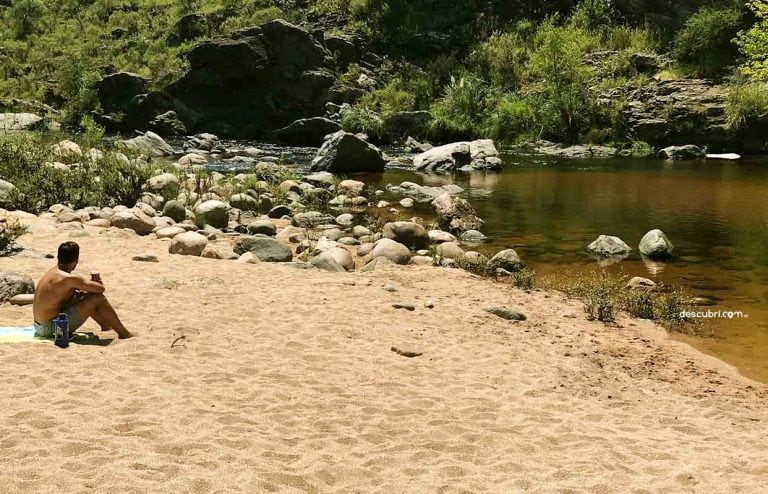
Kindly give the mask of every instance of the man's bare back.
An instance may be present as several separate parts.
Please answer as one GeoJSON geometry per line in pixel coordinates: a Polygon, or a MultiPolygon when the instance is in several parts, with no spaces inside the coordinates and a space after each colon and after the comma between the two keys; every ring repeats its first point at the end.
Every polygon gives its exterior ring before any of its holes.
{"type": "Polygon", "coordinates": [[[39,281],[36,288],[33,304],[33,310],[36,334],[43,336],[50,336],[52,319],[63,311],[68,317],[71,333],[78,329],[90,316],[98,323],[103,331],[114,330],[121,339],[133,336],[122,323],[104,294],[105,288],[101,280],[95,281],[72,273],[79,261],[79,246],[73,242],[65,242],[59,246],[57,266],[50,269],[39,281]]]}

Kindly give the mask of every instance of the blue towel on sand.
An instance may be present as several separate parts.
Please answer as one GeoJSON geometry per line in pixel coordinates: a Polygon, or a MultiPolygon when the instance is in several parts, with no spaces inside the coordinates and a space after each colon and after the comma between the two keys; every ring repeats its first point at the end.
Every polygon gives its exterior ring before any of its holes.
{"type": "Polygon", "coordinates": [[[30,326],[28,327],[0,327],[0,343],[30,342],[38,340],[35,336],[34,326],[30,326]]]}

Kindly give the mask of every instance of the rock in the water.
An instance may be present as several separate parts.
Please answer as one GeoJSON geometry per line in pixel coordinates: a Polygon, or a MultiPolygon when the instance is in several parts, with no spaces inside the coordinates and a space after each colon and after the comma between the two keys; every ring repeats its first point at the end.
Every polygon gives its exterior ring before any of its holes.
{"type": "Polygon", "coordinates": [[[645,234],[641,240],[639,246],[640,253],[652,259],[657,259],[670,257],[674,249],[673,245],[662,231],[658,229],[654,229],[645,234]]]}
{"type": "Polygon", "coordinates": [[[460,239],[465,242],[470,243],[482,243],[488,240],[488,237],[481,232],[476,230],[468,230],[460,233],[460,239]]]}
{"type": "Polygon", "coordinates": [[[582,159],[605,158],[614,157],[619,153],[618,149],[612,147],[596,145],[583,145],[565,146],[543,140],[533,143],[533,148],[536,153],[570,159],[582,159]]]}
{"type": "Polygon", "coordinates": [[[121,141],[123,145],[130,149],[152,156],[160,157],[173,154],[173,148],[169,145],[158,135],[150,131],[148,131],[142,135],[129,139],[121,141]]]}
{"type": "Polygon", "coordinates": [[[193,256],[201,256],[201,255],[208,244],[208,239],[204,236],[196,232],[187,232],[174,236],[169,247],[169,253],[174,254],[193,256]]]}
{"type": "Polygon", "coordinates": [[[158,257],[154,254],[150,253],[144,253],[132,257],[132,260],[137,262],[141,262],[158,263],[159,261],[158,257]]]}
{"type": "Polygon", "coordinates": [[[244,236],[237,240],[234,247],[234,252],[241,255],[247,252],[252,252],[260,261],[269,262],[290,262],[293,257],[292,250],[279,241],[268,237],[244,236]]]}
{"type": "Polygon", "coordinates": [[[461,170],[465,171],[484,170],[500,170],[502,163],[498,152],[492,140],[484,139],[470,142],[458,142],[433,148],[414,157],[414,165],[418,170],[429,171],[446,171],[461,170]]]}
{"type": "Polygon", "coordinates": [[[411,253],[408,247],[391,239],[383,238],[375,242],[374,246],[369,255],[370,259],[375,259],[379,257],[384,257],[397,264],[406,265],[410,259],[411,253]]]}
{"type": "Polygon", "coordinates": [[[464,199],[451,196],[449,193],[445,192],[438,196],[432,203],[436,210],[438,222],[441,229],[449,231],[453,233],[460,233],[469,230],[478,230],[482,227],[483,222],[469,203],[464,199]]]}
{"type": "Polygon", "coordinates": [[[360,195],[364,192],[365,185],[362,181],[352,180],[347,179],[342,181],[338,185],[338,190],[346,195],[350,197],[355,197],[360,195]]]}
{"type": "Polygon", "coordinates": [[[695,145],[686,145],[684,146],[670,146],[660,150],[659,155],[660,159],[675,160],[691,160],[704,158],[706,153],[699,147],[695,145]]]}
{"type": "Polygon", "coordinates": [[[21,273],[9,271],[2,271],[0,274],[0,303],[5,303],[15,296],[23,294],[33,294],[35,291],[35,287],[34,280],[29,276],[21,273]]]}
{"type": "Polygon", "coordinates": [[[209,200],[202,203],[195,208],[195,214],[199,223],[221,229],[226,228],[229,222],[228,211],[228,207],[226,203],[216,200],[209,200]]]}
{"type": "Polygon", "coordinates": [[[277,138],[283,143],[292,146],[300,146],[319,147],[324,143],[325,136],[340,131],[341,127],[338,123],[323,117],[312,117],[314,118],[301,119],[294,122],[288,126],[276,131],[277,138]]]}
{"type": "Polygon", "coordinates": [[[363,140],[356,135],[341,130],[327,137],[312,163],[311,171],[326,171],[332,173],[378,172],[384,170],[385,162],[379,149],[363,140]]]}
{"type": "Polygon", "coordinates": [[[601,235],[587,247],[588,251],[599,256],[619,256],[629,253],[632,249],[618,237],[605,235],[601,235]]]}
{"type": "Polygon", "coordinates": [[[511,249],[507,249],[501,251],[492,257],[488,263],[488,269],[494,271],[499,268],[510,272],[520,271],[523,267],[523,264],[515,250],[511,249]]]}
{"type": "Polygon", "coordinates": [[[516,310],[506,307],[492,307],[484,309],[488,312],[504,319],[514,321],[524,321],[528,318],[524,314],[516,310]]]}
{"type": "Polygon", "coordinates": [[[114,227],[132,230],[140,235],[147,235],[153,232],[156,225],[154,219],[150,217],[137,207],[129,210],[119,211],[115,212],[111,219],[111,223],[114,227]]]}
{"type": "Polygon", "coordinates": [[[414,250],[424,249],[428,248],[430,241],[430,235],[422,225],[412,222],[399,221],[385,224],[382,230],[382,237],[393,240],[414,250]]]}

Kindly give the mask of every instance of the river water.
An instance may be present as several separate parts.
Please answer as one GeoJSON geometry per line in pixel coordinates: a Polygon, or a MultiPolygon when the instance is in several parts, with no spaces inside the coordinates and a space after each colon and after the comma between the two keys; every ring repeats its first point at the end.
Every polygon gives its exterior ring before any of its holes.
{"type": "Polygon", "coordinates": [[[486,248],[491,251],[513,247],[529,267],[539,275],[607,269],[611,272],[644,277],[676,287],[683,287],[691,294],[708,298],[717,304],[699,310],[742,312],[732,317],[709,318],[701,322],[705,336],[679,335],[674,336],[706,352],[734,365],[746,376],[768,383],[768,158],[733,161],[664,162],[655,160],[564,160],[525,156],[506,156],[504,171],[493,174],[428,175],[402,170],[392,170],[372,179],[382,186],[407,180],[426,185],[458,184],[465,189],[464,195],[485,221],[483,232],[491,238],[486,248]],[[584,250],[599,234],[618,235],[636,251],[620,263],[603,268],[584,250]],[[661,228],[675,245],[675,256],[670,262],[646,262],[636,252],[641,237],[652,228],[661,228]]]}
{"type": "MultiPolygon", "coordinates": [[[[536,156],[505,155],[503,171],[496,173],[428,174],[391,168],[382,174],[355,177],[383,188],[406,181],[435,186],[453,183],[465,188],[463,195],[485,221],[483,232],[491,238],[480,250],[490,253],[512,247],[538,276],[604,270],[629,276],[642,276],[673,287],[684,287],[689,294],[709,298],[715,305],[696,309],[737,313],[731,318],[724,317],[703,319],[700,335],[674,334],[676,338],[736,366],[746,376],[768,383],[768,158],[746,158],[735,162],[721,161],[666,162],[658,160],[610,159],[568,160],[536,156]],[[617,235],[636,250],[627,259],[609,266],[601,266],[584,248],[600,234],[617,235]],[[643,234],[656,227],[663,230],[675,246],[675,257],[667,262],[647,262],[636,251],[643,234]]],[[[306,166],[315,150],[275,150],[290,162],[306,166]]],[[[389,218],[429,217],[434,212],[428,202],[389,218]]],[[[396,202],[400,197],[383,196],[396,202]]]]}

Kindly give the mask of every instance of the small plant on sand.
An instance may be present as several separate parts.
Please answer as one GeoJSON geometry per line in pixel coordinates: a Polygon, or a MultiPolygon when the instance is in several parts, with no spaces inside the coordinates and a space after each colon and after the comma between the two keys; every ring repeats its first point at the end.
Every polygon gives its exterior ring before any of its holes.
{"type": "Polygon", "coordinates": [[[0,255],[4,255],[6,253],[6,249],[10,246],[21,236],[27,232],[27,227],[21,224],[16,220],[12,219],[7,221],[5,220],[0,221],[0,255]]]}
{"type": "Polygon", "coordinates": [[[523,290],[530,290],[534,288],[535,284],[535,272],[526,268],[521,269],[512,273],[513,283],[514,286],[523,290]]]}

